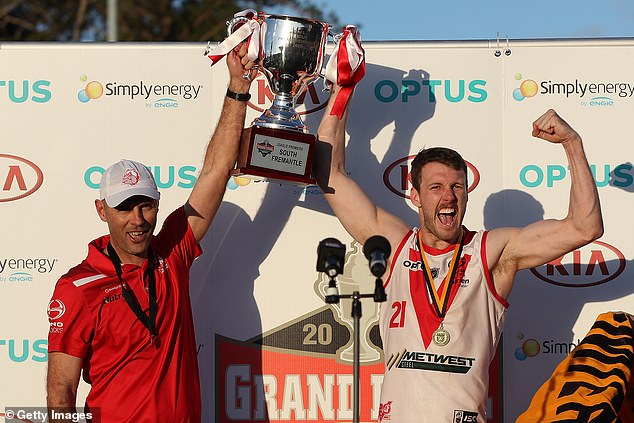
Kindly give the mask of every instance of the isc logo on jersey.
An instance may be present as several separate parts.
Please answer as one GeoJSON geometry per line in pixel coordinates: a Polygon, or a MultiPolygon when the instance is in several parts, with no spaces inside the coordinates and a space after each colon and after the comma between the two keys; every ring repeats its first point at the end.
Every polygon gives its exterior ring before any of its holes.
{"type": "Polygon", "coordinates": [[[478,414],[479,413],[475,412],[460,410],[454,410],[454,414],[453,423],[477,423],[477,420],[478,414]]]}

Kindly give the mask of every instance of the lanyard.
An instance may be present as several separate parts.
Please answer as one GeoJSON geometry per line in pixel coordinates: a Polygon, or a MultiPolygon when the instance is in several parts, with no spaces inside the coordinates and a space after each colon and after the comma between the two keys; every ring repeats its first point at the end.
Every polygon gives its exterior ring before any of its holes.
{"type": "Polygon", "coordinates": [[[123,280],[122,276],[121,261],[118,255],[110,243],[108,243],[107,250],[120,282],[122,289],[122,294],[129,307],[139,320],[148,330],[150,334],[150,342],[159,348],[159,340],[156,325],[157,306],[156,289],[156,280],[154,272],[154,255],[151,247],[148,251],[148,266],[146,272],[148,274],[149,286],[149,316],[144,313],[137,298],[132,290],[123,280]]]}
{"type": "Polygon", "coordinates": [[[423,277],[424,277],[426,288],[429,292],[434,310],[442,322],[448,310],[448,306],[451,288],[455,282],[455,276],[464,243],[466,235],[464,229],[459,243],[455,247],[449,270],[443,282],[448,281],[444,285],[443,290],[439,297],[434,285],[430,267],[427,262],[423,247],[421,232],[419,229],[418,238],[419,250],[424,267],[423,277]]]}

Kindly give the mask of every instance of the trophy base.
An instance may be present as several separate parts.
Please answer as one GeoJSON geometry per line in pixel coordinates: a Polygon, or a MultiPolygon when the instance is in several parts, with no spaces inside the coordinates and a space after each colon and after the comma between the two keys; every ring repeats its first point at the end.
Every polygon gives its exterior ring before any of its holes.
{"type": "Polygon", "coordinates": [[[316,139],[314,135],[296,131],[262,127],[255,125],[244,131],[240,146],[236,168],[231,171],[231,175],[262,181],[267,181],[301,186],[314,185],[316,181],[311,174],[316,139]]]}

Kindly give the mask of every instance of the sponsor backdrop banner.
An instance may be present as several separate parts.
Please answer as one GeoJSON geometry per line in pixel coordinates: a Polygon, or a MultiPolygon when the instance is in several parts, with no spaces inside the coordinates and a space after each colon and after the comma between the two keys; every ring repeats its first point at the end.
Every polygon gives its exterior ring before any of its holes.
{"type": "MultiPolygon", "coordinates": [[[[599,312],[614,310],[634,312],[632,219],[623,219],[633,196],[634,40],[574,41],[512,41],[506,49],[485,41],[438,43],[366,43],[367,71],[352,100],[347,146],[348,171],[380,206],[416,225],[418,216],[409,201],[408,165],[421,147],[440,145],[458,149],[469,163],[470,196],[465,225],[471,229],[525,225],[543,218],[562,218],[567,212],[570,177],[563,148],[531,137],[531,122],[549,108],[555,108],[582,136],[601,196],[606,230],[603,238],[546,265],[518,273],[498,360],[492,368],[489,410],[491,422],[512,422],[527,407],[534,392],[589,329],[599,312]]],[[[199,171],[207,142],[217,121],[228,78],[224,63],[211,68],[202,44],[5,44],[0,45],[0,234],[0,290],[5,306],[0,308],[0,369],[6,382],[0,393],[0,418],[6,406],[44,407],[48,331],[64,331],[54,319],[66,310],[57,302],[48,303],[56,280],[85,257],[88,242],[108,231],[93,208],[102,171],[120,158],[137,159],[149,166],[162,193],[160,221],[185,202],[199,171]]],[[[232,178],[213,227],[201,244],[205,253],[194,263],[191,285],[203,395],[204,421],[267,421],[352,422],[352,322],[349,299],[333,306],[323,301],[327,278],[315,271],[317,245],[322,238],[336,237],[347,246],[345,273],[338,278],[342,292],[372,292],[374,282],[360,248],[336,221],[317,186],[304,188],[232,178]]],[[[379,396],[383,370],[377,303],[364,299],[361,325],[361,422],[376,421],[380,413],[379,396]]],[[[328,95],[319,80],[299,101],[298,108],[310,129],[315,133],[328,95]]],[[[261,75],[253,84],[247,124],[270,104],[273,96],[261,75]]],[[[80,382],[80,404],[90,387],[80,382]]]]}

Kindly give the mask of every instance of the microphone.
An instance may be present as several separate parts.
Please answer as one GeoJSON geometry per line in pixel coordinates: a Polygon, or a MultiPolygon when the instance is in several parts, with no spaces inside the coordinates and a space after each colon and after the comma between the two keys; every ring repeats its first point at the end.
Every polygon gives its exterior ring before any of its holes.
{"type": "Polygon", "coordinates": [[[382,276],[385,272],[387,267],[387,259],[389,258],[391,251],[391,247],[389,241],[381,235],[376,235],[369,238],[363,246],[363,252],[365,256],[369,261],[369,265],[371,273],[378,278],[382,276]]]}
{"type": "Polygon", "coordinates": [[[319,242],[317,253],[318,258],[316,267],[318,272],[324,272],[331,278],[343,273],[345,254],[345,246],[338,240],[334,238],[327,238],[319,242]]]}
{"type": "Polygon", "coordinates": [[[318,258],[316,268],[318,272],[324,272],[329,276],[330,280],[325,293],[325,302],[329,304],[339,303],[339,291],[334,278],[339,274],[343,273],[344,262],[345,258],[345,245],[335,238],[327,238],[319,242],[317,252],[318,258]]]}

